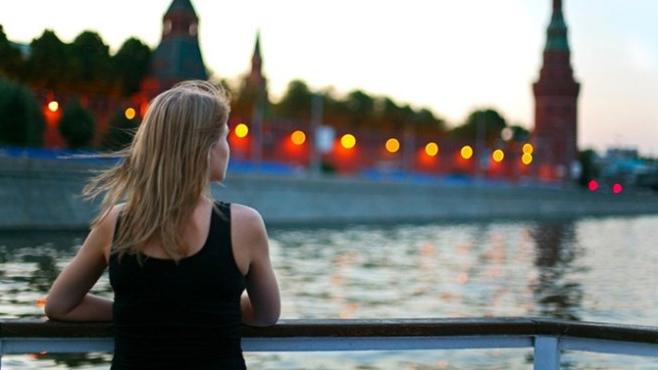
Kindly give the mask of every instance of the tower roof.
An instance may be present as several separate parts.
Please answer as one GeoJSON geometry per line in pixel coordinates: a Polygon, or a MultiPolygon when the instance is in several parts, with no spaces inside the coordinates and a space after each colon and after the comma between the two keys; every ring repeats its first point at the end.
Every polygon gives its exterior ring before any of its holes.
{"type": "Polygon", "coordinates": [[[562,10],[562,0],[553,0],[553,11],[550,23],[547,30],[547,40],[545,50],[548,51],[552,50],[559,51],[569,51],[569,48],[567,36],[567,27],[562,10]]]}
{"type": "Polygon", "coordinates": [[[260,31],[258,31],[256,36],[256,40],[254,50],[253,57],[256,58],[256,57],[260,59],[261,59],[260,42],[260,31]]]}
{"type": "Polygon", "coordinates": [[[165,17],[173,13],[178,12],[183,12],[192,15],[196,18],[197,16],[194,8],[190,0],[174,0],[169,7],[166,13],[165,12],[165,17]]]}

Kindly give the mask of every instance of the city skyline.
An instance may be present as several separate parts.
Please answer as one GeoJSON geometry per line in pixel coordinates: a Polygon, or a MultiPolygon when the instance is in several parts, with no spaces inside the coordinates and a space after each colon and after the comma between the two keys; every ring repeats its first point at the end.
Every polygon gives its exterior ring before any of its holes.
{"type": "MultiPolygon", "coordinates": [[[[271,3],[250,1],[239,5],[196,0],[194,4],[200,19],[199,31],[201,48],[206,64],[215,77],[234,80],[248,71],[256,31],[260,28],[264,67],[272,96],[279,97],[291,79],[304,79],[314,90],[332,86],[341,94],[359,88],[373,95],[386,95],[398,101],[418,107],[427,106],[452,125],[459,124],[471,110],[482,107],[497,108],[511,123],[533,128],[533,105],[531,85],[538,78],[546,27],[550,18],[551,1],[546,0],[531,2],[509,0],[492,3],[481,0],[467,0],[457,4],[413,2],[403,8],[367,1],[351,4],[351,11],[346,10],[347,2],[310,4],[290,1],[271,3]],[[231,14],[241,14],[240,19],[232,19],[231,14]]],[[[579,120],[580,147],[602,149],[612,146],[637,147],[645,155],[658,155],[658,54],[658,26],[651,24],[651,14],[658,14],[658,2],[640,1],[627,4],[617,0],[608,0],[594,8],[578,0],[567,0],[564,5],[575,76],[582,84],[579,120]]],[[[0,3],[0,22],[10,40],[29,43],[47,28],[54,30],[63,41],[69,42],[82,31],[89,29],[98,32],[114,53],[128,37],[135,36],[154,48],[160,40],[162,17],[171,0],[130,3],[118,1],[108,4],[64,0],[54,4],[26,1],[19,3],[0,3]],[[43,9],[25,23],[23,15],[35,8],[43,9]]]]}

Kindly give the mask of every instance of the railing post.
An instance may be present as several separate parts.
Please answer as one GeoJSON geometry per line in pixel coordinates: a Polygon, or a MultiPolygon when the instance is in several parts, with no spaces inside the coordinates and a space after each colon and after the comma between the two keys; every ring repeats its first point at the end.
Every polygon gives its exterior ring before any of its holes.
{"type": "Polygon", "coordinates": [[[559,370],[560,366],[560,360],[559,343],[558,338],[546,336],[536,336],[534,342],[534,370],[559,370]]]}

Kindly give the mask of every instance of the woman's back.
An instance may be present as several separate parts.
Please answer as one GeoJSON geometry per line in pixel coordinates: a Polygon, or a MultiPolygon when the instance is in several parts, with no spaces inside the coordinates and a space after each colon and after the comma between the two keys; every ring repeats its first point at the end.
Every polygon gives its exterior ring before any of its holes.
{"type": "MultiPolygon", "coordinates": [[[[241,315],[240,298],[245,286],[245,281],[234,257],[231,240],[230,204],[218,202],[217,206],[222,215],[213,210],[206,242],[199,251],[179,261],[178,266],[173,260],[144,256],[143,266],[139,265],[136,256],[127,254],[119,260],[116,254],[111,255],[109,263],[110,282],[114,290],[113,320],[115,329],[115,356],[113,360],[113,369],[139,368],[242,369],[244,365],[240,343],[240,331],[241,315]]],[[[120,226],[120,216],[115,231],[115,236],[120,226]]]]}

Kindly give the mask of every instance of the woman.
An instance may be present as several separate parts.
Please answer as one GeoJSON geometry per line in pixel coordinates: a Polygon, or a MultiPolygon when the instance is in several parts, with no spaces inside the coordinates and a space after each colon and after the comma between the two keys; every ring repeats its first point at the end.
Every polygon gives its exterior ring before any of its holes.
{"type": "Polygon", "coordinates": [[[67,321],[114,321],[115,345],[112,369],[245,369],[240,342],[240,323],[257,326],[274,325],[280,314],[279,290],[269,257],[267,233],[262,219],[258,212],[246,206],[213,201],[209,183],[225,179],[229,155],[227,118],[230,110],[227,96],[211,83],[188,80],[157,96],[152,102],[130,146],[121,152],[123,160],[93,179],[84,189],[84,194],[89,197],[105,194],[100,213],[92,223],[90,232],[74,259],[58,276],[47,297],[45,312],[49,319],[67,321]],[[88,294],[89,290],[105,270],[107,265],[115,301],[88,294]]]}

